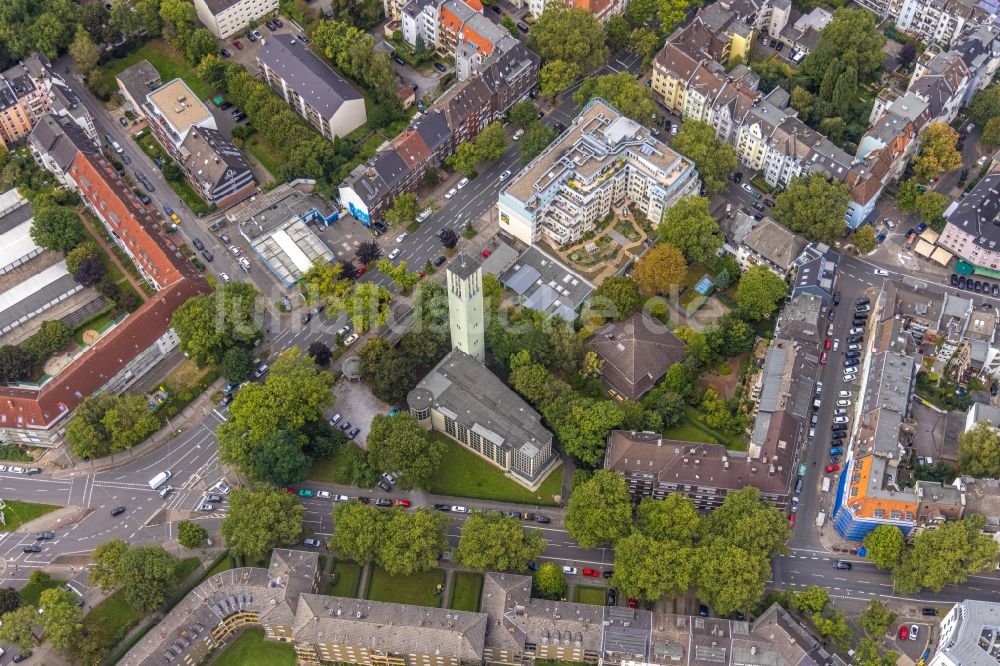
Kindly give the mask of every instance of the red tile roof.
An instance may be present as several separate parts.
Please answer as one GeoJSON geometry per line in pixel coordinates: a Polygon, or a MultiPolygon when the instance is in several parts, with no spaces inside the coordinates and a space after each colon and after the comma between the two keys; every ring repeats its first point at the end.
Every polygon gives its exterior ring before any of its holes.
{"type": "Polygon", "coordinates": [[[186,299],[211,290],[202,275],[175,246],[102,157],[79,152],[67,174],[78,183],[82,192],[109,220],[111,213],[118,218],[120,233],[146,270],[162,286],[155,296],[119,324],[40,389],[0,387],[0,427],[43,430],[50,427],[85,398],[98,390],[139,354],[155,342],[169,327],[172,314],[186,299]]]}

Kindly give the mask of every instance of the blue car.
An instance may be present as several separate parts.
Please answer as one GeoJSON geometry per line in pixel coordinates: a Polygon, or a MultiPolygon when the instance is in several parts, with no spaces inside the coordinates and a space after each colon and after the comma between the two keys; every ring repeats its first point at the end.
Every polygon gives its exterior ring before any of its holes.
{"type": "Polygon", "coordinates": [[[164,206],[164,210],[167,216],[169,217],[173,215],[174,214],[174,210],[169,206],[164,206]]]}
{"type": "Polygon", "coordinates": [[[831,448],[830,453],[831,456],[836,455],[840,455],[843,453],[843,449],[840,447],[833,447],[835,448],[831,448]]]}
{"type": "Polygon", "coordinates": [[[231,382],[223,387],[222,391],[224,394],[228,394],[238,387],[238,384],[231,382]]]}

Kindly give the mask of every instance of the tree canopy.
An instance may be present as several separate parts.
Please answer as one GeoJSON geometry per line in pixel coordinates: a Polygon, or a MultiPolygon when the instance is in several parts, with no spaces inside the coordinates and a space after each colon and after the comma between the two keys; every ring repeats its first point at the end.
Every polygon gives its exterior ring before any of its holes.
{"type": "Polygon", "coordinates": [[[620,113],[645,125],[651,125],[656,112],[656,103],[651,89],[640,82],[627,70],[597,77],[586,78],[581,86],[573,96],[573,100],[582,106],[595,97],[599,97],[607,102],[620,113]]]}
{"type": "Polygon", "coordinates": [[[303,535],[304,507],[296,501],[294,497],[278,489],[263,488],[257,491],[235,489],[229,498],[229,511],[219,528],[225,545],[232,555],[244,557],[251,560],[260,560],[275,547],[298,544],[303,535]]]}
{"type": "Polygon", "coordinates": [[[904,594],[914,594],[924,587],[939,593],[947,584],[957,585],[965,582],[968,577],[985,569],[997,561],[997,543],[988,535],[981,533],[986,521],[981,514],[970,514],[961,520],[942,523],[932,530],[925,530],[915,537],[913,547],[905,552],[899,564],[893,571],[896,592],[904,594]]]}
{"type": "Polygon", "coordinates": [[[618,472],[599,468],[590,479],[576,487],[571,494],[564,522],[568,534],[586,549],[606,545],[614,545],[631,531],[632,511],[631,499],[624,477],[618,472]]]}
{"type": "Polygon", "coordinates": [[[655,245],[644,254],[637,263],[633,273],[642,293],[646,295],[655,295],[670,296],[672,291],[684,284],[687,273],[687,264],[681,251],[675,246],[666,242],[660,242],[655,245]]]}
{"type": "Polygon", "coordinates": [[[79,215],[75,209],[68,206],[51,205],[35,210],[29,234],[36,244],[47,250],[65,252],[71,250],[84,240],[84,227],[79,215]]]}
{"type": "Polygon", "coordinates": [[[261,336],[261,329],[255,318],[256,299],[259,294],[251,284],[244,282],[228,282],[214,292],[190,298],[180,305],[172,316],[171,325],[178,335],[181,349],[201,367],[211,362],[219,363],[223,358],[226,351],[235,346],[252,347],[261,336]]]}
{"type": "Polygon", "coordinates": [[[736,293],[736,301],[743,313],[751,319],[761,319],[774,313],[777,309],[777,303],[787,295],[788,287],[784,280],[764,265],[756,264],[749,269],[741,276],[736,293]]]}
{"type": "Polygon", "coordinates": [[[431,477],[442,461],[446,447],[440,439],[431,436],[409,412],[404,411],[392,416],[377,413],[372,420],[367,440],[369,463],[378,469],[398,473],[399,485],[404,488],[426,487],[431,477]]]}
{"type": "Polygon", "coordinates": [[[867,558],[873,562],[879,569],[892,569],[898,565],[906,548],[906,540],[902,532],[896,525],[880,525],[866,535],[863,542],[867,552],[867,558]]]}
{"type": "Polygon", "coordinates": [[[844,217],[849,203],[849,193],[846,184],[837,181],[829,182],[821,175],[807,175],[793,178],[786,189],[777,195],[772,213],[774,219],[788,228],[810,240],[831,244],[842,235],[845,226],[844,217]]]}
{"type": "Polygon", "coordinates": [[[66,428],[66,437],[75,455],[81,458],[94,458],[101,457],[130,448],[143,441],[160,427],[160,421],[149,408],[144,396],[128,393],[117,395],[106,393],[97,393],[84,399],[74,412],[66,428]]]}
{"type": "Polygon", "coordinates": [[[974,428],[962,434],[959,439],[959,466],[964,474],[978,478],[988,478],[993,479],[1000,478],[1000,435],[990,421],[985,420],[977,423],[974,428]]]}
{"type": "Polygon", "coordinates": [[[913,161],[914,174],[919,181],[927,183],[944,173],[959,168],[962,164],[961,153],[957,150],[958,132],[945,123],[939,122],[931,123],[920,135],[920,152],[913,161]]]}
{"type": "Polygon", "coordinates": [[[605,42],[603,26],[591,13],[583,9],[570,8],[560,3],[548,4],[532,27],[529,36],[529,44],[541,57],[543,61],[560,61],[577,64],[585,73],[594,70],[607,60],[608,52],[605,42]]]}
{"type": "Polygon", "coordinates": [[[707,123],[699,120],[687,120],[671,143],[672,147],[683,155],[693,159],[706,191],[710,194],[718,194],[726,189],[730,175],[737,167],[737,158],[732,146],[719,140],[716,136],[715,129],[707,123]]]}
{"type": "Polygon", "coordinates": [[[463,522],[457,555],[462,565],[474,569],[493,571],[509,571],[522,572],[527,571],[527,565],[541,554],[546,544],[539,530],[525,530],[518,519],[502,515],[498,512],[476,512],[463,522]]]}
{"type": "Polygon", "coordinates": [[[614,320],[622,320],[641,308],[642,300],[639,284],[632,278],[628,276],[611,276],[606,278],[591,295],[589,300],[590,304],[589,315],[614,320]]]}
{"type": "Polygon", "coordinates": [[[688,196],[680,199],[672,206],[664,212],[662,221],[657,229],[661,241],[673,245],[681,251],[689,263],[703,263],[709,260],[723,244],[724,240],[720,232],[718,223],[709,211],[709,202],[707,198],[698,196],[688,196]]]}
{"type": "Polygon", "coordinates": [[[178,560],[160,545],[130,546],[122,540],[113,540],[98,547],[94,553],[95,568],[90,579],[106,592],[121,587],[122,593],[131,606],[141,612],[148,613],[162,604],[170,591],[175,589],[178,560]]]}

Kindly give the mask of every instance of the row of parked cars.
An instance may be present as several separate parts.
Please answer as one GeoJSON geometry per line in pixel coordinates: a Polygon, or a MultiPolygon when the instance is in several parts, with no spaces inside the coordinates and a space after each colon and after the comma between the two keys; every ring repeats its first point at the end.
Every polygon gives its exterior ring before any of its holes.
{"type": "Polygon", "coordinates": [[[338,427],[343,432],[344,432],[349,440],[355,439],[360,432],[360,428],[351,426],[353,425],[348,421],[339,413],[332,416],[328,421],[330,426],[338,427]]]}
{"type": "Polygon", "coordinates": [[[8,466],[0,464],[0,472],[6,472],[16,474],[31,475],[40,474],[42,470],[38,467],[29,467],[13,466],[15,465],[8,466]]]}
{"type": "Polygon", "coordinates": [[[995,297],[1000,297],[1000,283],[993,283],[983,280],[976,280],[971,277],[962,276],[952,273],[950,279],[951,286],[962,289],[995,297]]]}

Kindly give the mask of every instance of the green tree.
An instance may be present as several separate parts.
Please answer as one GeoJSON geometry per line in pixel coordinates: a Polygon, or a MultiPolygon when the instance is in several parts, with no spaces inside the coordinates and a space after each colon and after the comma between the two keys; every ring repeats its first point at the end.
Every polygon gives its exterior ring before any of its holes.
{"type": "Polygon", "coordinates": [[[737,160],[735,152],[730,144],[719,141],[713,127],[706,122],[695,120],[687,120],[672,141],[672,147],[683,155],[693,159],[703,182],[706,193],[715,194],[725,191],[731,173],[737,168],[737,160]]]}
{"type": "Polygon", "coordinates": [[[339,555],[364,565],[375,561],[385,538],[387,515],[381,509],[355,501],[337,504],[333,511],[333,533],[329,542],[330,549],[339,555]]]}
{"type": "Polygon", "coordinates": [[[344,300],[344,307],[355,329],[359,334],[364,333],[385,323],[389,313],[389,305],[392,295],[386,287],[372,282],[361,282],[355,284],[352,290],[344,300]]]}
{"type": "Polygon", "coordinates": [[[537,123],[538,117],[537,118],[538,108],[530,99],[522,99],[512,106],[509,113],[511,122],[517,126],[525,130],[537,123]]]}
{"type": "Polygon", "coordinates": [[[603,99],[617,111],[643,124],[651,125],[656,112],[656,104],[651,89],[640,82],[628,71],[604,75],[594,78],[586,78],[581,86],[573,96],[573,101],[582,106],[595,97],[603,99]]]}
{"type": "Polygon", "coordinates": [[[502,124],[498,121],[494,121],[481,130],[477,136],[475,145],[476,149],[476,154],[479,161],[493,161],[499,159],[503,154],[507,144],[507,137],[502,124]]]}
{"type": "Polygon", "coordinates": [[[69,53],[75,63],[77,71],[84,73],[89,73],[97,67],[100,56],[100,51],[91,37],[81,24],[78,24],[76,30],[73,42],[69,45],[69,53]]]}
{"type": "Polygon", "coordinates": [[[986,123],[981,136],[981,140],[984,145],[991,147],[995,147],[1000,145],[1000,117],[996,117],[991,119],[986,123]]]}
{"type": "Polygon", "coordinates": [[[1000,117],[1000,86],[994,83],[984,89],[977,92],[972,99],[968,107],[969,118],[977,124],[982,126],[988,124],[989,121],[996,117],[1000,117]]]}
{"type": "Polygon", "coordinates": [[[608,56],[602,24],[587,10],[568,7],[560,3],[554,3],[546,6],[544,11],[532,27],[529,37],[529,44],[541,57],[546,62],[558,60],[579,65],[584,73],[594,70],[606,61],[608,56]]]}
{"type": "Polygon", "coordinates": [[[880,569],[893,569],[898,565],[906,548],[906,541],[902,531],[894,525],[880,525],[866,535],[863,542],[867,552],[867,558],[880,569]]]}
{"type": "Polygon", "coordinates": [[[525,530],[517,519],[492,512],[488,513],[476,512],[463,523],[457,554],[460,562],[463,566],[478,570],[523,572],[527,570],[527,565],[540,555],[544,549],[545,542],[538,530],[525,530]]]}
{"type": "Polygon", "coordinates": [[[83,613],[81,608],[76,605],[76,596],[62,586],[56,588],[46,589],[41,593],[39,606],[41,622],[46,640],[57,650],[65,654],[71,652],[79,642],[83,632],[82,617],[83,613]]]}
{"type": "Polygon", "coordinates": [[[247,347],[241,346],[234,346],[226,350],[223,354],[219,367],[220,374],[231,382],[237,383],[241,383],[249,379],[253,374],[255,370],[254,355],[252,350],[247,347]]]}
{"type": "Polygon", "coordinates": [[[410,512],[396,510],[389,513],[384,537],[376,563],[391,575],[409,575],[434,568],[437,564],[441,554],[448,545],[445,533],[451,522],[451,518],[445,514],[424,508],[410,512]]]}
{"type": "Polygon", "coordinates": [[[648,67],[656,53],[663,47],[663,38],[651,29],[645,27],[641,27],[632,31],[630,38],[630,43],[632,50],[643,56],[642,67],[644,68],[648,67]]]}
{"type": "Polygon", "coordinates": [[[757,320],[769,316],[776,311],[778,302],[786,296],[788,289],[786,282],[765,266],[757,264],[748,269],[742,276],[737,287],[735,299],[741,310],[747,317],[757,320]]]}
{"type": "Polygon", "coordinates": [[[33,629],[38,619],[37,610],[32,606],[25,606],[3,614],[0,624],[0,641],[17,647],[22,653],[27,652],[35,645],[35,640],[33,629]]]}
{"type": "Polygon", "coordinates": [[[418,213],[417,208],[417,196],[413,193],[408,193],[404,192],[396,196],[391,207],[384,213],[384,219],[391,225],[405,226],[411,223],[415,220],[418,213]]]}
{"type": "Polygon", "coordinates": [[[600,464],[604,457],[607,433],[621,425],[624,418],[621,408],[614,401],[604,400],[586,403],[580,400],[571,407],[566,418],[559,421],[558,429],[559,437],[566,452],[585,465],[596,466],[600,464]]]}
{"type": "Polygon", "coordinates": [[[840,237],[845,226],[844,217],[848,207],[849,195],[847,186],[837,181],[829,182],[822,176],[805,175],[794,178],[786,189],[777,195],[776,204],[771,213],[775,220],[810,240],[831,244],[840,237]]]}
{"type": "Polygon", "coordinates": [[[547,562],[540,565],[533,577],[533,596],[545,599],[559,600],[564,597],[567,587],[564,573],[559,566],[551,562],[547,562]]]}
{"type": "Polygon", "coordinates": [[[125,450],[140,443],[159,428],[160,424],[154,413],[150,411],[147,401],[144,396],[127,393],[116,397],[109,407],[104,416],[103,421],[111,440],[111,452],[115,452],[125,450]]]}
{"type": "Polygon", "coordinates": [[[624,16],[620,15],[613,15],[607,22],[605,26],[605,32],[607,41],[611,46],[616,48],[628,45],[631,33],[631,29],[628,22],[624,16]]]}
{"type": "Polygon", "coordinates": [[[660,295],[667,296],[671,295],[672,290],[684,284],[687,273],[687,264],[681,251],[670,243],[662,242],[656,244],[645,253],[637,263],[633,273],[642,293],[648,295],[660,295]]]}
{"type": "Polygon", "coordinates": [[[962,434],[959,439],[959,466],[964,474],[978,478],[1000,478],[1000,436],[990,421],[984,420],[977,423],[974,428],[962,434]]]}
{"type": "Polygon", "coordinates": [[[522,164],[527,164],[536,157],[550,145],[558,136],[555,130],[541,123],[537,123],[528,128],[522,136],[519,142],[520,154],[520,159],[522,164]]]}
{"type": "Polygon", "coordinates": [[[303,481],[307,477],[312,460],[304,453],[305,437],[299,433],[287,430],[275,430],[267,433],[250,445],[248,452],[240,464],[245,474],[251,479],[269,482],[277,486],[285,486],[303,481]]]}
{"type": "Polygon", "coordinates": [[[834,89],[832,97],[832,101],[838,113],[842,116],[848,116],[857,99],[858,89],[857,72],[854,67],[848,66],[837,78],[837,82],[834,89]]]}
{"type": "Polygon", "coordinates": [[[0,615],[13,611],[19,608],[21,604],[20,593],[12,587],[7,587],[5,588],[0,588],[0,615]]]}
{"type": "Polygon", "coordinates": [[[945,123],[937,122],[929,125],[920,135],[920,152],[913,161],[914,176],[921,182],[927,183],[946,172],[959,168],[962,163],[961,155],[957,149],[958,132],[945,123]]]}
{"type": "Polygon", "coordinates": [[[624,319],[640,308],[642,301],[639,285],[635,280],[627,276],[612,276],[605,279],[592,294],[590,300],[590,316],[598,316],[604,318],[616,320],[624,319]]]}
{"type": "Polygon", "coordinates": [[[229,282],[210,294],[201,295],[190,298],[179,306],[171,318],[171,327],[177,332],[181,349],[201,367],[210,362],[220,362],[226,350],[233,346],[252,347],[261,336],[261,330],[254,317],[258,293],[251,284],[242,282],[229,282]]]}
{"type": "Polygon", "coordinates": [[[631,499],[624,478],[620,473],[611,470],[597,469],[591,478],[574,489],[570,497],[564,523],[568,534],[584,548],[593,548],[605,545],[613,545],[630,532],[632,519],[632,508],[631,499]]]}
{"type": "MultiPolygon", "coordinates": [[[[661,241],[675,246],[681,251],[688,262],[695,263],[703,263],[710,259],[723,244],[724,240],[719,230],[719,225],[709,211],[707,198],[698,196],[688,196],[680,199],[672,206],[664,212],[662,221],[657,230],[661,241]]],[[[680,150],[675,141],[673,146],[680,150]]]]}
{"type": "Polygon", "coordinates": [[[48,250],[64,252],[71,250],[85,239],[83,224],[76,210],[68,206],[50,205],[35,211],[30,232],[31,237],[36,244],[48,250]]]}
{"type": "Polygon", "coordinates": [[[917,199],[920,193],[917,189],[917,184],[915,180],[911,178],[900,182],[896,198],[896,203],[904,212],[911,213],[915,211],[917,199]]]}
{"type": "Polygon", "coordinates": [[[191,33],[186,44],[185,54],[189,63],[196,66],[206,56],[215,53],[217,48],[215,36],[206,28],[198,28],[191,33]]]}
{"type": "Polygon", "coordinates": [[[768,558],[764,553],[744,550],[725,538],[712,538],[701,550],[699,561],[695,568],[694,579],[698,597],[723,617],[736,611],[748,609],[763,596],[765,583],[772,575],[768,558]]]}
{"type": "Polygon", "coordinates": [[[734,312],[727,312],[718,321],[704,329],[708,345],[715,354],[726,358],[737,356],[751,350],[755,341],[756,333],[749,323],[734,312]]]}
{"type": "Polygon", "coordinates": [[[855,651],[852,661],[855,666],[895,666],[898,659],[898,654],[891,650],[884,654],[880,654],[878,643],[871,638],[864,638],[860,642],[855,651]]]}
{"type": "Polygon", "coordinates": [[[303,527],[304,507],[296,501],[294,497],[277,489],[264,488],[255,492],[238,488],[229,496],[229,511],[220,526],[221,535],[231,555],[247,558],[252,561],[260,560],[275,547],[297,544],[302,537],[303,527]]]}
{"type": "Polygon", "coordinates": [[[639,531],[646,536],[661,542],[671,542],[681,546],[694,546],[701,529],[701,517],[690,498],[680,493],[670,493],[662,501],[645,498],[638,504],[636,515],[636,525],[639,531]]]}
{"type": "Polygon", "coordinates": [[[612,585],[620,590],[623,596],[651,601],[679,596],[688,590],[692,582],[696,560],[693,548],[670,542],[660,542],[641,533],[634,533],[618,540],[615,546],[615,558],[612,585]]]}
{"type": "Polygon", "coordinates": [[[934,225],[936,221],[943,219],[944,212],[948,205],[950,200],[946,195],[932,191],[928,191],[918,196],[916,202],[916,211],[920,216],[922,221],[930,226],[934,225]]]}
{"type": "Polygon", "coordinates": [[[74,273],[79,270],[84,262],[89,259],[99,259],[101,255],[97,244],[93,241],[84,241],[68,252],[65,259],[68,273],[74,273]]]}
{"type": "MultiPolygon", "coordinates": [[[[663,391],[650,406],[660,417],[664,428],[669,428],[675,426],[681,422],[686,415],[687,406],[684,397],[677,393],[670,391],[663,391]]],[[[682,367],[678,365],[678,369],[683,371],[682,367]]]]}
{"type": "Polygon", "coordinates": [[[31,372],[35,364],[35,359],[29,351],[22,346],[5,345],[0,348],[0,380],[7,382],[23,378],[31,372]]]}
{"type": "Polygon", "coordinates": [[[118,573],[122,558],[129,548],[126,541],[118,539],[113,539],[98,545],[92,555],[93,565],[89,577],[91,584],[99,587],[105,591],[109,591],[119,586],[118,573]]]}
{"type": "Polygon", "coordinates": [[[540,91],[542,95],[553,99],[560,93],[574,83],[581,73],[578,63],[561,60],[552,60],[544,65],[540,71],[540,91]]]}
{"type": "Polygon", "coordinates": [[[140,612],[149,613],[162,604],[170,592],[176,587],[177,559],[159,545],[131,547],[123,553],[118,565],[117,580],[124,596],[131,606],[140,612]]]}
{"type": "Polygon", "coordinates": [[[378,270],[388,276],[396,287],[400,289],[403,293],[408,293],[411,288],[421,280],[419,273],[407,271],[407,261],[401,260],[397,265],[393,265],[391,261],[387,259],[381,259],[377,264],[378,270]]]}
{"type": "Polygon", "coordinates": [[[463,141],[458,146],[454,154],[446,158],[446,162],[450,168],[463,173],[467,176],[472,177],[475,173],[475,168],[478,163],[478,156],[475,145],[471,142],[463,141]]]}
{"type": "Polygon", "coordinates": [[[791,602],[792,606],[797,610],[807,615],[822,613],[826,608],[829,603],[830,594],[827,589],[813,585],[803,591],[797,591],[792,593],[791,602]]]}
{"type": "Polygon", "coordinates": [[[66,436],[75,455],[79,457],[100,457],[129,448],[141,442],[159,427],[159,421],[149,409],[144,397],[133,394],[125,394],[118,396],[106,393],[97,393],[87,398],[77,408],[67,426],[66,436]]]}
{"type": "Polygon", "coordinates": [[[799,117],[804,121],[808,121],[812,114],[815,103],[815,96],[805,88],[796,84],[791,92],[791,106],[799,112],[799,117]]]}
{"type": "Polygon", "coordinates": [[[871,638],[878,639],[886,633],[891,625],[895,622],[897,615],[887,609],[884,603],[877,599],[872,599],[865,610],[858,619],[858,624],[866,633],[871,638]]]}
{"type": "Polygon", "coordinates": [[[180,544],[187,548],[198,548],[204,545],[205,541],[208,537],[208,533],[206,529],[200,525],[191,521],[181,521],[178,525],[178,540],[180,544]]]}
{"type": "Polygon", "coordinates": [[[446,448],[440,439],[430,437],[427,432],[409,412],[401,412],[391,417],[384,414],[378,414],[373,417],[367,439],[369,462],[378,469],[397,473],[400,486],[404,488],[426,487],[431,477],[442,461],[446,448]]]}
{"type": "Polygon", "coordinates": [[[706,519],[704,527],[704,536],[718,538],[749,553],[760,553],[768,560],[775,555],[785,552],[790,530],[787,519],[776,507],[760,499],[760,490],[752,486],[747,486],[737,491],[727,494],[721,506],[713,511],[706,519]]]}
{"type": "Polygon", "coordinates": [[[692,4],[691,0],[657,0],[657,16],[660,23],[659,28],[659,32],[664,35],[669,35],[685,18],[688,7],[692,4]]]}
{"type": "Polygon", "coordinates": [[[847,622],[845,614],[840,610],[834,610],[825,615],[818,613],[812,614],[812,621],[820,636],[831,642],[841,650],[849,646],[852,635],[852,631],[847,622]]]}
{"type": "Polygon", "coordinates": [[[923,531],[914,540],[913,547],[905,552],[899,564],[892,572],[897,593],[914,594],[924,587],[939,593],[945,586],[962,584],[971,576],[994,564],[997,559],[997,543],[989,536],[981,532],[986,519],[981,514],[971,514],[959,521],[948,521],[940,525],[936,529],[923,531]]]}
{"type": "Polygon", "coordinates": [[[864,10],[840,8],[834,11],[832,20],[821,32],[821,37],[817,47],[808,54],[801,64],[800,73],[816,87],[831,67],[838,67],[842,72],[850,67],[855,70],[858,83],[865,84],[876,81],[882,72],[883,62],[882,50],[886,39],[878,27],[878,21],[873,14],[864,10]]]}
{"type": "Polygon", "coordinates": [[[859,254],[867,254],[873,251],[877,247],[875,230],[869,225],[864,225],[856,230],[851,236],[851,241],[855,246],[859,254]]]}

